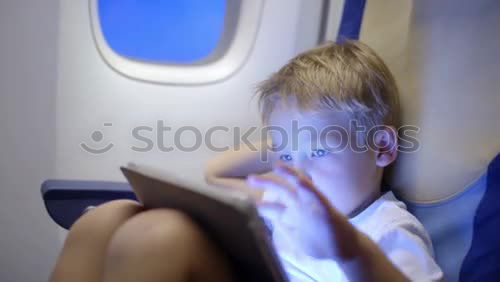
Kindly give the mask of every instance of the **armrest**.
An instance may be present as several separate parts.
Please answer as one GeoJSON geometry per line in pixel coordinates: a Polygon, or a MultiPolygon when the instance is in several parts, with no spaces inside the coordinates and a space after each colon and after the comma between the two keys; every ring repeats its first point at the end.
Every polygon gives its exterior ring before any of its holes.
{"type": "Polygon", "coordinates": [[[129,184],[127,183],[103,181],[89,181],[67,180],[47,180],[42,183],[41,191],[45,206],[50,216],[57,224],[68,230],[74,222],[81,216],[87,207],[92,206],[96,206],[109,201],[120,199],[129,199],[136,200],[135,194],[133,193],[129,184]]]}

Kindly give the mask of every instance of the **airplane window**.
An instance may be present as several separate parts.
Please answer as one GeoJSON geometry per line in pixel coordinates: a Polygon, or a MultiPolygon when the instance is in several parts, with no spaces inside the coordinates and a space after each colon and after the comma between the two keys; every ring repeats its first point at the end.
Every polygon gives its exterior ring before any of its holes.
{"type": "Polygon", "coordinates": [[[226,10],[226,0],[154,0],[148,1],[126,0],[98,0],[98,16],[103,36],[111,49],[118,54],[133,60],[179,64],[190,64],[205,60],[215,51],[222,37],[226,10]]]}
{"type": "Polygon", "coordinates": [[[97,51],[109,67],[128,78],[149,82],[177,85],[195,85],[221,82],[233,74],[244,65],[254,44],[258,32],[264,0],[135,0],[88,0],[89,4],[91,29],[97,51]]]}

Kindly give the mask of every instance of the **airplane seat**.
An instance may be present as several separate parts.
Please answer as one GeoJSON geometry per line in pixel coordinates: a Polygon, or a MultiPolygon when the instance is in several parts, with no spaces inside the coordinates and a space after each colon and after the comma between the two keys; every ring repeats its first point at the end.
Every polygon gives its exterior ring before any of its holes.
{"type": "Polygon", "coordinates": [[[432,239],[437,262],[443,269],[445,281],[497,281],[500,276],[500,236],[495,234],[499,226],[500,211],[496,203],[500,198],[499,166],[500,162],[500,111],[499,79],[500,67],[500,37],[496,36],[500,20],[500,2],[492,0],[470,1],[465,0],[439,1],[426,0],[410,1],[384,0],[385,5],[368,1],[361,38],[384,58],[393,72],[400,88],[402,124],[416,126],[419,130],[415,137],[419,143],[419,148],[411,152],[400,153],[387,182],[395,193],[426,227],[432,239]]]}

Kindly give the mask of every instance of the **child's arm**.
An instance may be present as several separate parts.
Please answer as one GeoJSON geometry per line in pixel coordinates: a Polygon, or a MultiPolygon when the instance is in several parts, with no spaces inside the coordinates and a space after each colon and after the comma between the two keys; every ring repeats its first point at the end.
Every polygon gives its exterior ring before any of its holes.
{"type": "Polygon", "coordinates": [[[262,174],[272,170],[272,159],[274,156],[268,148],[270,148],[268,143],[259,142],[250,146],[242,145],[240,149],[226,152],[217,156],[207,163],[205,171],[205,179],[207,183],[226,188],[237,189],[245,192],[260,199],[262,192],[258,190],[250,188],[246,183],[246,177],[251,174],[262,174]]]}

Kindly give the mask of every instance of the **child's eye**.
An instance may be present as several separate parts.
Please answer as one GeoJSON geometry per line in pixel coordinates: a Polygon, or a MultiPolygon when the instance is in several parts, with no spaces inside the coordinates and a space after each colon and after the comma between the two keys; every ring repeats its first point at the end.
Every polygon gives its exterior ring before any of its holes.
{"type": "Polygon", "coordinates": [[[288,154],[282,154],[284,155],[280,155],[280,160],[287,162],[291,161],[292,160],[292,156],[288,154]]]}
{"type": "Polygon", "coordinates": [[[328,154],[329,153],[325,150],[321,149],[317,149],[312,151],[311,155],[313,158],[317,158],[322,157],[328,154]]]}

